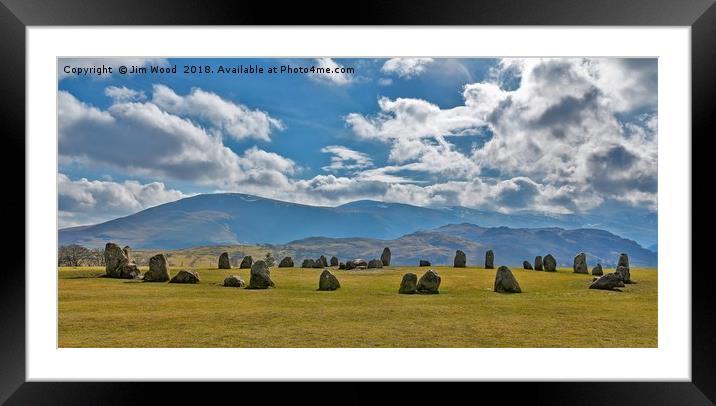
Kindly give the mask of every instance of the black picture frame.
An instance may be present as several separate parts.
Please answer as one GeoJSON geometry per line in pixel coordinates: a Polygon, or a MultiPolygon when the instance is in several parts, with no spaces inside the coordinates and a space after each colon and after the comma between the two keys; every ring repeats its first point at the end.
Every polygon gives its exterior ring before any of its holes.
{"type": "MultiPolygon", "coordinates": [[[[456,0],[428,1],[354,2],[336,6],[335,2],[315,1],[273,3],[266,1],[207,2],[198,0],[126,1],[38,0],[0,0],[0,92],[3,96],[0,112],[5,152],[2,167],[6,175],[5,227],[9,229],[3,244],[3,269],[0,280],[0,402],[11,404],[141,404],[153,402],[152,397],[159,395],[163,403],[185,402],[197,399],[206,404],[227,396],[244,402],[253,400],[274,403],[280,399],[309,398],[316,402],[361,403],[373,401],[381,389],[380,401],[434,401],[444,404],[454,399],[484,399],[501,394],[506,400],[553,404],[712,404],[716,400],[715,307],[711,299],[715,272],[708,267],[697,269],[697,262],[692,263],[692,378],[690,382],[471,383],[467,385],[434,386],[425,382],[366,388],[367,383],[311,384],[290,390],[276,390],[273,383],[245,383],[206,384],[204,389],[193,383],[44,383],[26,382],[25,350],[25,257],[30,241],[25,240],[25,219],[28,215],[25,197],[25,178],[15,175],[25,164],[25,53],[27,26],[130,25],[339,25],[438,25],[691,26],[692,145],[698,138],[713,135],[714,79],[716,71],[716,8],[713,1],[639,0],[576,1],[508,0],[485,2],[456,0]]],[[[704,242],[693,241],[692,252],[709,252],[704,242]]],[[[668,271],[688,272],[686,263],[684,269],[668,271]]],[[[692,162],[700,161],[693,155],[692,162]]]]}

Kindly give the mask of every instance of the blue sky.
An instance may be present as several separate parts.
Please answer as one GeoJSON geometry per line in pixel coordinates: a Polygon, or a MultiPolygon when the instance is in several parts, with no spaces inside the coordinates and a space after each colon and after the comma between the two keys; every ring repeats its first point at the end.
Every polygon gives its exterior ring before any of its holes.
{"type": "Polygon", "coordinates": [[[443,59],[421,58],[383,59],[135,59],[67,59],[58,61],[59,83],[58,106],[60,168],[59,183],[60,227],[104,221],[193,194],[233,191],[310,204],[336,205],[360,199],[402,202],[425,206],[459,205],[499,211],[586,212],[618,208],[645,213],[656,211],[656,59],[443,59]],[[283,65],[330,68],[351,67],[354,73],[318,74],[183,74],[183,66],[234,66],[242,64],[269,67],[283,65]],[[177,67],[177,74],[116,74],[119,65],[177,67]],[[105,64],[114,68],[115,73],[100,76],[64,74],[64,67],[90,67],[105,64]]]}

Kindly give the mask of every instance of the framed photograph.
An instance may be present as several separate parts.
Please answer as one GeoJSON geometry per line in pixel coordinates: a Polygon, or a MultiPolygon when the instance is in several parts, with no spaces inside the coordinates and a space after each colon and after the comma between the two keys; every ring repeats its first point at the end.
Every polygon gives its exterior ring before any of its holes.
{"type": "MultiPolygon", "coordinates": [[[[542,2],[356,5],[355,14],[332,9],[320,22],[307,8],[186,2],[100,3],[89,9],[80,1],[22,3],[4,0],[0,13],[4,62],[0,66],[9,149],[8,190],[25,190],[25,206],[8,198],[8,220],[14,228],[6,248],[13,253],[2,288],[3,307],[1,399],[11,404],[146,402],[147,382],[161,382],[166,401],[205,400],[218,390],[172,388],[193,381],[220,381],[253,400],[289,401],[296,391],[254,390],[278,381],[331,381],[320,398],[366,403],[366,382],[417,382],[408,389],[421,394],[420,381],[457,381],[504,390],[504,381],[525,387],[508,397],[552,404],[711,404],[716,397],[709,273],[692,266],[692,133],[705,132],[712,108],[716,12],[711,2],[542,2]]],[[[466,394],[436,389],[418,400],[451,402],[466,394]]]]}

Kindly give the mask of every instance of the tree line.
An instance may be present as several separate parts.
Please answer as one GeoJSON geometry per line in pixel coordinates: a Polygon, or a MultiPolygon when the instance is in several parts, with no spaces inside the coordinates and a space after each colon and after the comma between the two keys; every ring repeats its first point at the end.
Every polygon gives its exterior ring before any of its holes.
{"type": "Polygon", "coordinates": [[[100,248],[91,249],[75,244],[63,245],[58,248],[58,266],[78,267],[79,266],[105,266],[104,255],[104,250],[100,248]]]}

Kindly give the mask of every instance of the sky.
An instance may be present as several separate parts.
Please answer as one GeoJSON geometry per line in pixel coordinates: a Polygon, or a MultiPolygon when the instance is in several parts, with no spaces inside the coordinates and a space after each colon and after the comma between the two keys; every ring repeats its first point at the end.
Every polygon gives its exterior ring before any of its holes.
{"type": "Polygon", "coordinates": [[[482,59],[395,58],[373,59],[183,59],[139,58],[131,59],[64,59],[58,60],[59,228],[98,223],[199,193],[238,192],[311,205],[334,206],[357,200],[367,199],[432,207],[454,205],[508,213],[525,211],[556,214],[606,212],[655,213],[657,202],[657,59],[572,58],[482,59]],[[176,73],[119,73],[119,66],[176,68],[176,73]],[[313,72],[269,73],[270,67],[316,67],[313,72]],[[113,68],[110,74],[79,74],[71,72],[102,65],[113,68]],[[240,65],[264,68],[264,73],[234,73],[230,69],[240,65]],[[195,66],[196,73],[184,73],[184,66],[195,66]]]}

